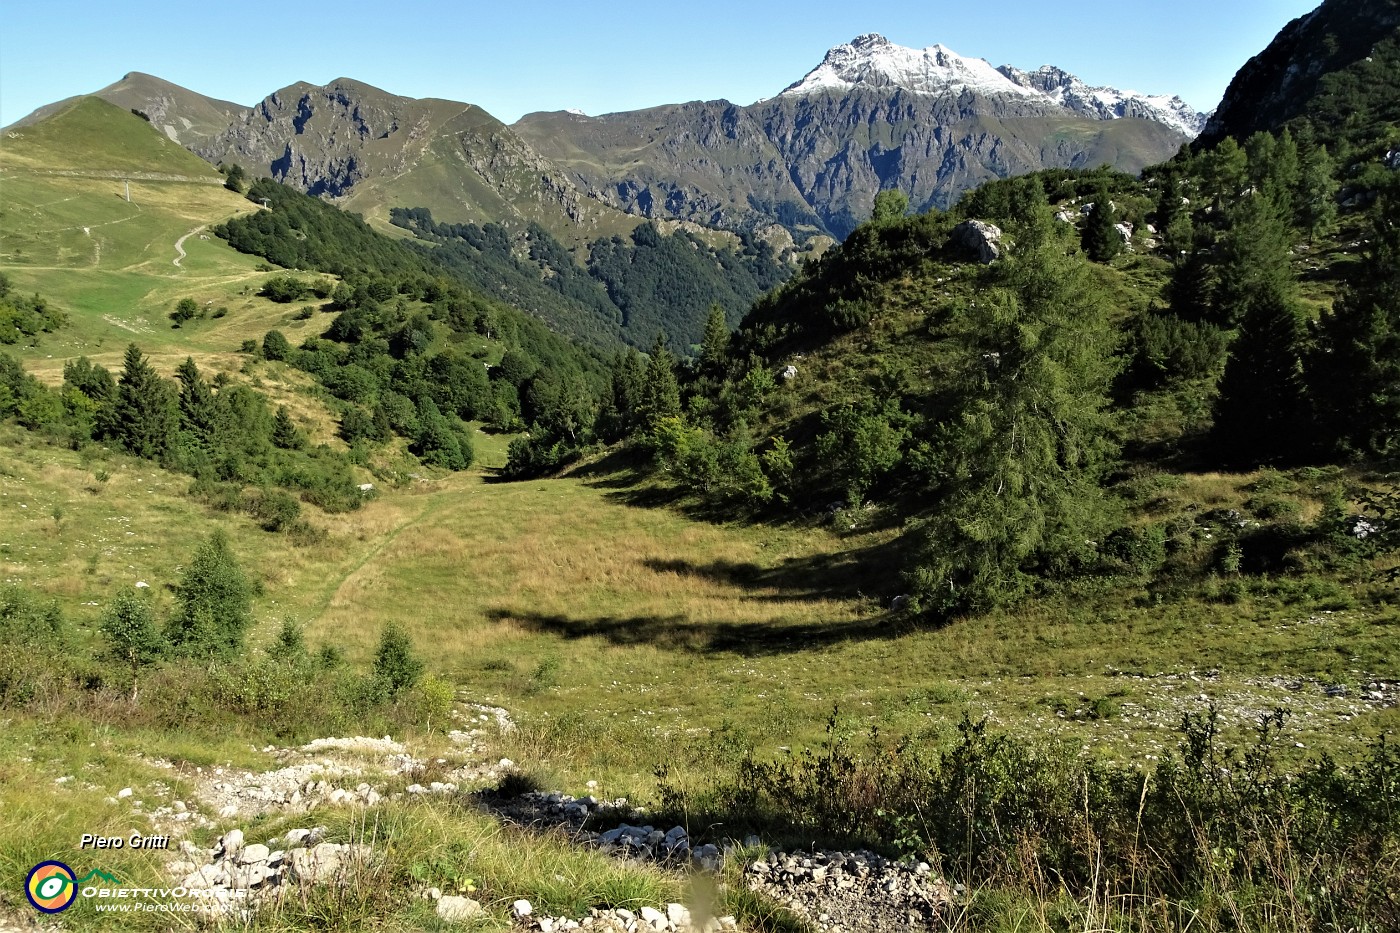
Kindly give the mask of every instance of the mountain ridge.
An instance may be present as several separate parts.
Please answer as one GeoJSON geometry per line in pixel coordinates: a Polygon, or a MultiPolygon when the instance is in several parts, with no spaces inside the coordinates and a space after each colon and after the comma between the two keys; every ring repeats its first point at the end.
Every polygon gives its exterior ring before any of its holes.
{"type": "Polygon", "coordinates": [[[1313,123],[1327,135],[1344,135],[1359,143],[1374,127],[1400,121],[1400,88],[1394,76],[1400,72],[1400,0],[1325,0],[1315,10],[1286,24],[1264,50],[1249,59],[1234,76],[1221,102],[1196,144],[1213,145],[1229,135],[1240,141],[1260,130],[1272,131],[1302,122],[1313,123]]]}
{"type": "Polygon", "coordinates": [[[779,93],[778,97],[851,90],[856,87],[875,88],[897,88],[916,94],[939,94],[965,89],[978,93],[1037,101],[1101,120],[1137,118],[1159,121],[1193,136],[1204,127],[1205,117],[1176,95],[1147,95],[1106,86],[1090,86],[1077,76],[1050,64],[1028,72],[1009,65],[994,67],[984,59],[966,57],[939,43],[920,50],[897,45],[875,32],[832,48],[817,67],[779,93]]]}
{"type": "Polygon", "coordinates": [[[819,235],[841,238],[870,213],[875,193],[890,187],[905,191],[916,209],[947,206],[981,181],[1045,167],[1090,167],[1103,162],[1130,172],[1171,156],[1190,135],[1194,113],[1177,99],[1095,88],[1055,68],[1061,85],[1047,90],[1038,76],[959,55],[943,46],[907,50],[874,33],[828,50],[820,65],[776,96],[744,106],[725,101],[694,101],[594,117],[563,111],[530,113],[508,126],[477,105],[442,99],[401,97],[351,78],[289,84],[249,107],[207,97],[134,72],[98,94],[149,117],[165,134],[218,165],[235,162],[356,211],[387,231],[389,209],[427,207],[443,222],[504,224],[517,234],[537,222],[574,250],[600,237],[628,234],[643,219],[686,222],[746,233],[780,224],[802,242],[819,235]]]}

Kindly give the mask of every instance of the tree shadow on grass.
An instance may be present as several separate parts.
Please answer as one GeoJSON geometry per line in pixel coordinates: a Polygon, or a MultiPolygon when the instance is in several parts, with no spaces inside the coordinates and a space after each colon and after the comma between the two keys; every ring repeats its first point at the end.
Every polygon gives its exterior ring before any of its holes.
{"type": "Polygon", "coordinates": [[[790,654],[845,642],[894,639],[910,633],[914,628],[906,619],[883,616],[838,623],[785,623],[698,622],[680,614],[668,615],[574,617],[562,614],[549,614],[511,607],[497,607],[487,611],[487,617],[497,621],[509,621],[536,632],[556,635],[566,639],[601,638],[616,646],[646,646],[698,654],[726,653],[749,657],[790,654]]]}
{"type": "Polygon", "coordinates": [[[700,563],[683,559],[645,559],[642,564],[653,571],[703,579],[748,590],[748,598],[769,601],[799,602],[822,600],[873,599],[886,607],[892,598],[906,591],[906,584],[901,571],[905,563],[905,541],[901,538],[870,547],[785,559],[772,566],[723,559],[700,563]]]}

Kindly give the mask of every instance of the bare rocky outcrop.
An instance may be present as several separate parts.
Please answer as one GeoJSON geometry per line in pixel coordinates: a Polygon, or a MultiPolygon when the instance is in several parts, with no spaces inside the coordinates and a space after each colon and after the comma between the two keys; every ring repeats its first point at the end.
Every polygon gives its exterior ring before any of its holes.
{"type": "Polygon", "coordinates": [[[999,258],[1003,250],[1001,242],[1002,232],[999,227],[983,221],[975,220],[968,220],[957,225],[950,233],[950,239],[954,244],[970,251],[980,263],[988,264],[999,258]]]}

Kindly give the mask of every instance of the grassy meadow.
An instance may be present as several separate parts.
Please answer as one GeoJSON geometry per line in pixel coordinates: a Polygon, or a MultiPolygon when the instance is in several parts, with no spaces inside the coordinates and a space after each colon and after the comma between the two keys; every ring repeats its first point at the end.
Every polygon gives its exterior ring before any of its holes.
{"type": "MultiPolygon", "coordinates": [[[[520,727],[493,747],[547,788],[655,803],[661,764],[672,786],[700,785],[746,752],[767,761],[820,742],[832,717],[840,733],[896,736],[926,747],[950,743],[965,716],[1075,756],[1151,766],[1177,745],[1181,717],[1217,706],[1228,734],[1240,737],[1276,706],[1289,710],[1285,756],[1353,755],[1366,740],[1400,728],[1400,712],[1364,695],[1372,679],[1393,681],[1400,663],[1400,617],[1390,585],[1219,574],[1177,592],[1085,579],[1044,598],[938,627],[919,627],[891,609],[911,534],[878,509],[836,520],[794,507],[762,524],[721,521],[617,453],[583,462],[558,479],[498,483],[511,437],[475,430],[476,466],[461,474],[376,462],[376,494],[353,512],[303,512],[321,534],[300,542],[190,498],[191,478],[97,445],[75,450],[8,423],[0,431],[0,579],[56,601],[82,650],[99,650],[98,616],[117,588],[145,582],[163,618],[188,557],[219,526],[256,588],[254,647],[270,645],[285,619],[302,625],[310,647],[336,646],[353,668],[367,669],[386,624],[402,625],[430,671],[466,699],[506,707],[520,727]]],[[[313,443],[344,447],[322,393],[305,373],[238,353],[240,343],[278,327],[295,346],[329,321],[256,296],[270,270],[203,231],[253,204],[221,187],[217,173],[122,111],[80,104],[69,116],[68,139],[116,134],[118,157],[55,144],[42,134],[0,140],[0,267],[22,291],[36,290],[68,314],[69,326],[12,351],[44,382],[60,383],[64,361],[84,355],[115,370],[133,340],[166,376],[189,354],[205,372],[247,381],[287,407],[313,443]],[[213,313],[174,329],[167,315],[186,296],[213,313]]],[[[193,767],[276,768],[268,731],[255,723],[193,722],[182,731],[127,724],[129,708],[111,704],[77,716],[59,700],[0,720],[0,878],[13,879],[36,861],[70,851],[78,832],[129,832],[128,818],[102,801],[127,785],[151,799],[187,794],[193,767]]],[[[550,909],[659,902],[681,895],[677,877],[609,862],[552,838],[520,837],[462,803],[388,805],[370,817],[330,816],[339,840],[397,840],[359,898],[297,904],[266,923],[267,928],[433,928],[428,904],[382,899],[426,878],[478,877],[498,926],[512,897],[528,894],[550,909]]],[[[959,299],[966,284],[949,273],[923,284],[847,345],[806,357],[786,413],[811,416],[870,381],[928,365],[903,349],[926,323],[922,307],[959,299]]],[[[1324,488],[1361,477],[1299,471],[1126,476],[1145,521],[1216,509],[1311,519],[1323,508],[1324,488]]],[[[156,860],[128,851],[108,867],[127,878],[158,880],[156,860]]],[[[406,735],[416,749],[450,755],[439,733],[406,735]]],[[[1118,297],[1131,308],[1137,287],[1133,265],[1118,297]]],[[[226,823],[196,834],[206,845],[226,823]]]]}

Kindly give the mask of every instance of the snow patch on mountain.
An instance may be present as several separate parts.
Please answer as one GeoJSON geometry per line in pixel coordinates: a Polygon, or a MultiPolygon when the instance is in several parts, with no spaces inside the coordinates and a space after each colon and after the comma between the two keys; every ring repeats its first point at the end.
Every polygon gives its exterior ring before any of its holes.
{"type": "Polygon", "coordinates": [[[825,91],[848,91],[858,86],[868,88],[897,88],[916,93],[938,93],[966,89],[993,95],[1031,96],[1034,92],[1011,82],[985,60],[964,58],[941,44],[919,50],[898,46],[879,34],[867,34],[831,49],[818,67],[782,92],[779,96],[802,96],[825,91]]]}
{"type": "Polygon", "coordinates": [[[1204,127],[1208,115],[1197,112],[1177,95],[1150,95],[1108,87],[1091,87],[1076,76],[1052,65],[1045,65],[1030,73],[1005,65],[996,70],[1017,85],[1038,91],[1059,105],[1080,114],[1103,120],[1127,118],[1151,119],[1173,127],[1190,136],[1198,135],[1204,127]]]}
{"type": "Polygon", "coordinates": [[[914,94],[937,95],[970,91],[988,97],[1010,97],[1044,102],[1051,111],[1059,108],[1099,120],[1134,118],[1154,120],[1194,137],[1202,130],[1208,117],[1194,110],[1179,97],[1168,95],[1147,95],[1105,87],[1092,87],[1070,73],[1049,65],[1028,73],[1007,65],[997,69],[984,60],[964,57],[939,44],[921,50],[902,47],[877,34],[867,34],[831,49],[817,68],[781,92],[780,96],[804,96],[827,92],[845,93],[855,89],[900,89],[914,94]]]}

